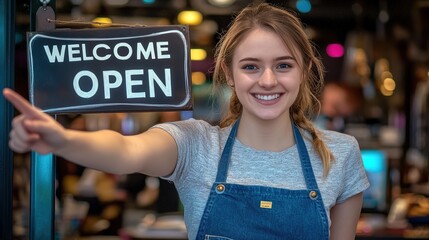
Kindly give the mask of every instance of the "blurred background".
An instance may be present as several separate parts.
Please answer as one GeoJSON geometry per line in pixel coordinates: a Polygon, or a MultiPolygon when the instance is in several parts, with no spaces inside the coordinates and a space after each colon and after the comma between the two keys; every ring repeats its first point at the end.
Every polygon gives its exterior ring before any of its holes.
{"type": "MultiPolygon", "coordinates": [[[[364,193],[364,205],[358,227],[358,239],[374,239],[429,238],[429,45],[429,0],[248,0],[50,0],[55,5],[56,19],[56,28],[73,29],[144,25],[148,26],[189,24],[190,32],[192,83],[194,107],[193,111],[67,115],[60,116],[58,120],[67,127],[90,131],[109,128],[125,134],[132,134],[142,131],[159,122],[179,120],[192,117],[206,120],[214,124],[218,123],[222,115],[221,107],[228,98],[212,94],[212,83],[213,51],[221,33],[226,30],[235,13],[252,2],[267,2],[293,10],[304,23],[308,37],[314,42],[326,68],[326,86],[320,97],[322,104],[322,111],[314,120],[319,127],[344,132],[356,137],[361,147],[364,164],[371,182],[371,188],[364,193]]],[[[141,175],[117,176],[79,167],[57,158],[56,230],[60,239],[100,238],[125,239],[150,239],[150,234],[164,234],[165,239],[183,239],[186,235],[181,217],[181,205],[173,185],[160,179],[141,175]],[[154,230],[170,230],[160,233],[154,230]]],[[[28,238],[29,156],[16,154],[14,172],[14,234],[18,240],[28,238]]],[[[16,56],[15,87],[23,96],[28,96],[28,88],[26,36],[30,25],[30,5],[29,1],[17,0],[16,5],[16,56]]]]}

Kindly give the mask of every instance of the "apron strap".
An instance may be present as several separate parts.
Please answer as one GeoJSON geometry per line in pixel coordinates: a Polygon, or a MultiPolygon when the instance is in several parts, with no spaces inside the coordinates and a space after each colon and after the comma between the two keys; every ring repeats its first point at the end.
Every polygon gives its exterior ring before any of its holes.
{"type": "Polygon", "coordinates": [[[302,168],[302,169],[306,183],[308,189],[317,190],[318,190],[318,186],[316,181],[308,152],[305,144],[301,134],[298,128],[295,124],[293,124],[293,128],[295,140],[296,142],[302,168]]]}
{"type": "Polygon", "coordinates": [[[227,173],[228,169],[229,161],[232,151],[233,146],[235,139],[239,123],[238,119],[234,124],[232,128],[226,143],[223,150],[220,161],[219,161],[217,174],[216,178],[216,182],[226,182],[227,173]]]}

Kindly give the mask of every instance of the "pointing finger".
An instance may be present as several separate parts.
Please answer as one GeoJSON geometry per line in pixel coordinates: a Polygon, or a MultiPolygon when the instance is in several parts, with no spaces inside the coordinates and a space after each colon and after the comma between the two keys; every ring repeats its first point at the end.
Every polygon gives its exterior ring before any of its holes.
{"type": "Polygon", "coordinates": [[[27,100],[20,95],[14,91],[8,88],[4,88],[3,93],[4,97],[17,109],[23,114],[31,118],[43,119],[44,115],[36,108],[30,104],[27,100]]]}

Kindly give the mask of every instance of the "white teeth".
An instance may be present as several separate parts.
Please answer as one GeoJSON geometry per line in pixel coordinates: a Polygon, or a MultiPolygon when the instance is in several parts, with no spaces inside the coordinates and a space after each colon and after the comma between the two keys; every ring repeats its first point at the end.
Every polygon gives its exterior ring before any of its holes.
{"type": "Polygon", "coordinates": [[[254,96],[258,99],[267,101],[276,99],[277,98],[281,95],[280,94],[266,95],[257,94],[254,96]]]}

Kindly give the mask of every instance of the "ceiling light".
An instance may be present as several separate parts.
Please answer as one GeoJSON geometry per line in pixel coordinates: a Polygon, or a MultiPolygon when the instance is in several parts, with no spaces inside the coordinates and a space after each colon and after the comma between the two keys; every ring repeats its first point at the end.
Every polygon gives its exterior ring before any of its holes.
{"type": "Polygon", "coordinates": [[[195,26],[195,25],[199,25],[202,22],[203,18],[202,14],[200,12],[193,10],[184,10],[179,13],[177,18],[179,23],[179,24],[195,26]]]}

